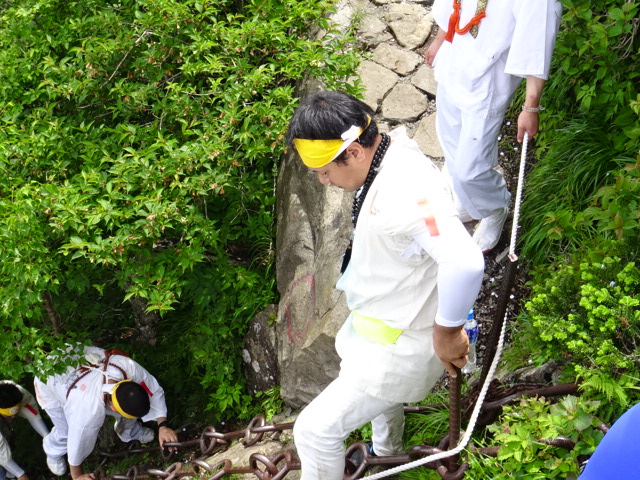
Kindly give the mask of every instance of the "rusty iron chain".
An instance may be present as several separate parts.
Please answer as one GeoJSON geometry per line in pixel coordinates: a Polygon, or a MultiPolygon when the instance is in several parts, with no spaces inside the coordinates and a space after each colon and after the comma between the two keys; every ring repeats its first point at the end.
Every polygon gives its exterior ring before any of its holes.
{"type": "MultiPolygon", "coordinates": [[[[295,422],[267,425],[264,415],[258,415],[252,419],[246,428],[225,433],[219,432],[212,426],[206,426],[198,437],[176,442],[167,442],[162,450],[159,446],[142,447],[138,441],[130,442],[128,449],[117,452],[99,452],[102,459],[95,473],[98,480],[144,480],[154,478],[174,480],[189,476],[197,476],[207,480],[216,480],[240,474],[252,474],[260,480],[281,480],[291,471],[300,469],[300,463],[292,449],[277,454],[272,458],[257,453],[249,456],[249,466],[233,466],[230,460],[223,460],[211,466],[204,458],[224,451],[236,440],[241,439],[245,447],[254,446],[262,440],[266,434],[280,435],[283,431],[292,429],[295,422]],[[124,474],[104,474],[103,465],[107,460],[160,451],[165,462],[170,461],[179,450],[199,450],[200,454],[195,458],[173,463],[164,470],[157,468],[145,468],[143,464],[132,467],[124,474]]],[[[354,480],[363,477],[366,471],[375,467],[384,469],[408,463],[417,459],[446,451],[449,446],[450,431],[436,447],[424,445],[411,447],[404,455],[378,457],[370,454],[368,445],[362,442],[352,443],[345,452],[345,480],[354,480]]],[[[523,384],[505,388],[492,385],[492,400],[484,402],[482,410],[487,412],[486,420],[496,418],[495,410],[499,411],[505,405],[524,395],[534,395],[543,392],[548,396],[559,396],[573,393],[578,388],[573,384],[544,387],[538,385],[523,384]]],[[[444,480],[461,480],[469,466],[465,461],[459,465],[440,460],[423,465],[438,472],[444,480]]],[[[500,447],[477,448],[471,444],[467,451],[473,455],[497,456],[500,447]]],[[[440,405],[406,406],[404,412],[425,413],[444,408],[440,405]]],[[[571,450],[574,446],[569,439],[559,438],[540,440],[548,444],[571,450]]],[[[462,406],[463,410],[476,401],[471,398],[462,406]]],[[[483,420],[477,425],[484,426],[490,424],[483,420]]]]}

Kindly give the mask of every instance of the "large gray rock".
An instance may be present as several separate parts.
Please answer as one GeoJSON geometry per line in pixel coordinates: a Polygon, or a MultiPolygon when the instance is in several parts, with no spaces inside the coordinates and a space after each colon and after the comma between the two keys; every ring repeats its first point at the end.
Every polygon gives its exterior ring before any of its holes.
{"type": "Polygon", "coordinates": [[[382,43],[394,41],[386,23],[381,19],[379,13],[373,4],[369,3],[366,7],[364,6],[355,14],[362,17],[359,23],[357,39],[361,48],[365,49],[382,43]]]}
{"type": "Polygon", "coordinates": [[[384,43],[377,46],[373,52],[373,60],[383,66],[393,71],[402,76],[405,76],[413,72],[423,61],[421,56],[409,50],[404,49],[394,45],[384,43]]]}
{"type": "Polygon", "coordinates": [[[436,118],[436,114],[434,113],[424,117],[419,122],[417,129],[413,138],[418,144],[422,152],[431,157],[444,157],[442,150],[437,137],[435,126],[436,118]]]}
{"type": "Polygon", "coordinates": [[[408,49],[415,49],[423,45],[430,34],[434,21],[433,17],[428,10],[419,5],[410,3],[392,4],[388,10],[386,17],[388,18],[390,27],[399,45],[408,49]]]}
{"type": "Polygon", "coordinates": [[[367,11],[375,12],[375,7],[367,0],[341,0],[337,3],[335,11],[330,17],[335,26],[341,31],[343,31],[351,27],[355,17],[360,16],[367,11]]]}
{"type": "Polygon", "coordinates": [[[245,339],[245,344],[242,354],[245,376],[249,393],[254,394],[271,389],[279,384],[279,379],[276,332],[272,326],[277,314],[277,306],[271,305],[264,310],[258,313],[252,322],[245,339]]]}
{"type": "Polygon", "coordinates": [[[376,111],[379,107],[387,93],[397,84],[400,77],[395,73],[387,68],[373,61],[365,60],[359,65],[358,72],[360,79],[364,86],[363,101],[376,111]]]}
{"type": "Polygon", "coordinates": [[[351,231],[350,208],[353,196],[340,190],[321,185],[292,150],[284,159],[279,170],[276,194],[277,228],[278,232],[276,246],[277,283],[281,298],[277,315],[278,360],[280,376],[281,394],[284,401],[294,407],[301,407],[312,399],[332,380],[337,376],[339,361],[334,346],[334,336],[348,315],[343,295],[335,289],[344,250],[348,244],[351,231]]]}
{"type": "Polygon", "coordinates": [[[421,90],[435,97],[437,90],[437,82],[436,82],[433,69],[424,64],[422,64],[411,78],[411,84],[415,86],[421,90]]]}
{"type": "Polygon", "coordinates": [[[385,99],[382,105],[382,113],[386,119],[397,121],[399,123],[404,123],[416,121],[428,108],[428,101],[424,94],[411,85],[405,84],[398,84],[392,90],[385,99]]]}

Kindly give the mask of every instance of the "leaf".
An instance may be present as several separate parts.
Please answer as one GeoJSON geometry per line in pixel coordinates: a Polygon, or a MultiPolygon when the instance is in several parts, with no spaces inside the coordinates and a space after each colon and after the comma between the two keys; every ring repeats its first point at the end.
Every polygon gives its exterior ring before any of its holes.
{"type": "Polygon", "coordinates": [[[69,243],[72,247],[77,248],[83,248],[87,246],[88,244],[87,242],[76,236],[72,236],[69,240],[69,243]]]}

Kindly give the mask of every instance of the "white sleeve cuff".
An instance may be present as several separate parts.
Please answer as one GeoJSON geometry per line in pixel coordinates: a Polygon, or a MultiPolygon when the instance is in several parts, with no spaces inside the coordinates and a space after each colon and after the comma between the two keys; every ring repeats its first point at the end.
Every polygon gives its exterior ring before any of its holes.
{"type": "Polygon", "coordinates": [[[435,323],[441,326],[446,327],[459,327],[463,326],[466,322],[467,318],[466,317],[460,320],[449,320],[445,319],[438,313],[437,312],[435,319],[435,323]]]}
{"type": "Polygon", "coordinates": [[[9,463],[5,464],[4,467],[7,471],[8,472],[18,478],[25,474],[25,472],[14,460],[10,460],[9,463]]]}

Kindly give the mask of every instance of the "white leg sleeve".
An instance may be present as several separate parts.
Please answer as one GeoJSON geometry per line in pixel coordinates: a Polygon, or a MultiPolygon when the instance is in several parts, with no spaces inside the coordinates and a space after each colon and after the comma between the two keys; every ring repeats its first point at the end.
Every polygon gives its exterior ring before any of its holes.
{"type": "Polygon", "coordinates": [[[116,422],[114,426],[115,431],[123,442],[129,442],[138,438],[142,430],[142,426],[140,422],[136,419],[130,419],[123,417],[120,415],[111,414],[111,411],[107,414],[114,416],[116,418],[116,422]]]}
{"type": "Polygon", "coordinates": [[[37,416],[31,415],[27,418],[34,430],[41,436],[44,437],[50,432],[48,428],[42,419],[40,415],[37,416]]]}
{"type": "Polygon", "coordinates": [[[402,454],[404,451],[403,439],[404,425],[404,408],[402,404],[395,404],[372,420],[372,433],[373,449],[376,455],[386,456],[402,454]]]}
{"type": "Polygon", "coordinates": [[[344,441],[352,431],[378,417],[376,434],[383,450],[396,448],[397,439],[390,441],[383,438],[386,433],[395,435],[402,430],[397,424],[397,403],[374,398],[353,387],[349,383],[339,377],[314,399],[301,413],[297,419],[294,428],[294,440],[302,465],[302,473],[301,480],[342,480],[345,466],[344,451],[344,441]]]}
{"type": "Polygon", "coordinates": [[[448,171],[451,176],[456,199],[473,218],[478,219],[488,217],[497,210],[509,206],[510,196],[504,179],[500,173],[494,169],[498,164],[498,137],[502,124],[504,113],[486,117],[480,117],[462,112],[448,101],[446,89],[440,84],[438,88],[437,105],[438,112],[437,123],[437,133],[444,152],[448,171]]]}
{"type": "Polygon", "coordinates": [[[43,449],[46,455],[53,458],[58,458],[64,456],[67,452],[68,424],[64,412],[61,408],[54,408],[46,410],[54,426],[49,434],[44,437],[43,442],[43,449]]]}

